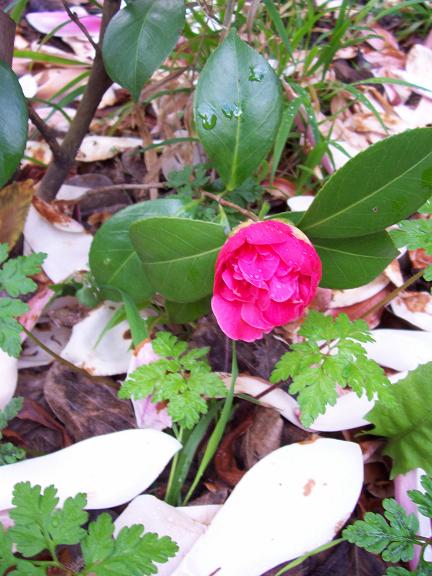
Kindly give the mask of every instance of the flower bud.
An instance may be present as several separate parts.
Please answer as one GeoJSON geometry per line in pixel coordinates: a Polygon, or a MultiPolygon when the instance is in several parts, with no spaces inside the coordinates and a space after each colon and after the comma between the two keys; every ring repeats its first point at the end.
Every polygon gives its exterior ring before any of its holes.
{"type": "Polygon", "coordinates": [[[296,320],[301,317],[315,295],[322,273],[321,261],[316,251],[306,236],[296,227],[280,221],[271,220],[242,226],[226,241],[219,254],[216,264],[212,308],[218,323],[223,332],[232,339],[250,342],[259,339],[274,328],[296,320]]]}

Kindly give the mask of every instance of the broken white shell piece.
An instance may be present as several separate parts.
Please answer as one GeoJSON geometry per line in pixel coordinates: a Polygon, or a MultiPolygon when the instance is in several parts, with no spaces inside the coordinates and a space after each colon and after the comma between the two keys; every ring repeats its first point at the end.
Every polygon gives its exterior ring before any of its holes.
{"type": "MultiPolygon", "coordinates": [[[[114,535],[117,536],[121,529],[126,526],[131,526],[135,524],[143,524],[146,531],[155,532],[160,535],[171,537],[179,546],[179,550],[175,557],[158,567],[158,576],[169,576],[180,563],[196,541],[206,531],[207,526],[186,514],[184,508],[178,509],[150,495],[143,495],[134,499],[115,522],[115,528],[114,535]]],[[[216,513],[215,507],[211,506],[212,512],[216,513]]]]}
{"type": "Polygon", "coordinates": [[[73,327],[71,338],[61,354],[63,358],[95,375],[106,376],[127,373],[132,353],[130,349],[131,341],[129,326],[125,320],[108,330],[100,339],[102,334],[118,309],[118,305],[105,303],[91,311],[85,319],[79,322],[73,327]]]}
{"type": "MultiPolygon", "coordinates": [[[[356,428],[371,424],[363,418],[372,408],[375,402],[368,400],[366,396],[359,397],[353,392],[342,391],[335,405],[327,407],[325,414],[319,416],[308,429],[315,431],[329,432],[356,428]]],[[[293,424],[300,428],[305,429],[299,418],[300,414],[299,405],[295,399],[283,390],[277,388],[262,396],[259,400],[261,405],[275,409],[285,418],[293,424]]],[[[235,394],[243,393],[255,397],[269,388],[272,384],[256,378],[245,376],[241,376],[236,379],[235,394]]],[[[229,386],[229,377],[224,374],[223,379],[226,385],[229,386]]]]}
{"type": "Polygon", "coordinates": [[[0,410],[3,410],[13,397],[17,386],[18,370],[18,360],[15,358],[8,355],[7,353],[0,349],[0,410]]]}
{"type": "Polygon", "coordinates": [[[288,199],[287,202],[288,207],[293,211],[306,211],[310,206],[314,200],[314,196],[310,195],[301,195],[299,196],[294,196],[288,199]]]}
{"type": "Polygon", "coordinates": [[[86,193],[89,188],[87,187],[76,186],[67,184],[62,185],[57,194],[56,197],[57,200],[76,200],[82,197],[86,193]]]}
{"type": "Polygon", "coordinates": [[[72,274],[81,270],[88,270],[88,256],[93,236],[83,231],[78,232],[72,226],[72,232],[59,229],[39,214],[31,205],[24,229],[24,235],[26,243],[33,252],[45,252],[47,256],[42,266],[44,271],[51,280],[56,283],[62,282],[72,274]]]}
{"type": "Polygon", "coordinates": [[[83,141],[76,158],[76,160],[83,162],[89,162],[100,161],[112,158],[125,150],[142,146],[143,142],[141,138],[123,137],[95,136],[86,136],[83,141]]]}
{"type": "Polygon", "coordinates": [[[221,509],[223,505],[190,505],[192,506],[177,507],[177,510],[182,512],[192,519],[206,526],[207,526],[211,523],[215,516],[221,509]]]}
{"type": "Polygon", "coordinates": [[[420,328],[425,331],[432,332],[432,295],[428,292],[405,292],[391,302],[391,309],[395,315],[405,320],[411,324],[420,328]]]}
{"type": "Polygon", "coordinates": [[[374,360],[382,366],[398,371],[413,370],[419,365],[432,361],[432,333],[412,330],[381,329],[371,331],[374,342],[362,344],[366,350],[369,358],[374,360]]]}
{"type": "Polygon", "coordinates": [[[352,429],[370,425],[370,423],[365,419],[365,415],[374,407],[375,400],[369,400],[365,394],[359,397],[352,391],[343,391],[334,406],[327,406],[325,414],[319,416],[310,427],[311,430],[324,432],[328,432],[352,429]]]}
{"type": "Polygon", "coordinates": [[[56,452],[43,456],[0,467],[0,511],[12,508],[13,487],[16,483],[28,481],[33,485],[39,485],[44,488],[52,484],[56,487],[61,502],[70,497],[82,492],[87,494],[87,509],[101,509],[113,507],[129,502],[153,483],[173,456],[181,448],[181,444],[173,437],[155,430],[130,429],[90,438],[56,452]]]}
{"type": "Polygon", "coordinates": [[[363,460],[359,445],[349,442],[322,438],[308,443],[298,443],[282,447],[265,457],[246,473],[216,516],[206,532],[196,543],[172,576],[208,576],[213,573],[222,576],[259,576],[275,566],[299,556],[331,540],[349,518],[361,491],[363,480],[363,460]]]}
{"type": "MultiPolygon", "coordinates": [[[[396,476],[394,485],[395,489],[395,497],[398,502],[405,510],[409,514],[414,513],[419,522],[419,528],[418,535],[431,539],[432,533],[431,519],[426,517],[420,513],[417,507],[407,494],[408,490],[418,490],[424,493],[424,489],[421,484],[421,477],[427,473],[422,468],[416,468],[405,474],[400,474],[396,476]]],[[[420,556],[420,547],[414,546],[415,551],[414,558],[409,563],[410,568],[413,570],[417,567],[420,556]]],[[[429,545],[425,551],[424,559],[430,562],[432,559],[432,550],[429,545]]]]}
{"type": "Polygon", "coordinates": [[[390,281],[384,274],[382,274],[368,284],[353,289],[341,290],[332,290],[332,298],[330,304],[330,308],[340,308],[350,306],[360,302],[362,302],[376,295],[388,285],[390,281]]]}

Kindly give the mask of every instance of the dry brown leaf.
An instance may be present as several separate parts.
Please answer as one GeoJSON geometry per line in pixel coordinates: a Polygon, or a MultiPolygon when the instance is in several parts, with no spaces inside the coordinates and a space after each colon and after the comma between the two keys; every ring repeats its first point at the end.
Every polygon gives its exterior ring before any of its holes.
{"type": "Polygon", "coordinates": [[[135,427],[135,419],[130,402],[118,399],[116,390],[109,385],[85,376],[82,372],[73,371],[55,362],[48,372],[44,388],[45,399],[56,416],[62,422],[76,442],[91,437],[135,427]]]}
{"type": "Polygon", "coordinates": [[[32,180],[27,180],[20,182],[15,182],[0,190],[0,243],[8,243],[10,248],[14,246],[23,231],[24,225],[32,199],[34,190],[34,184],[32,180]]]}

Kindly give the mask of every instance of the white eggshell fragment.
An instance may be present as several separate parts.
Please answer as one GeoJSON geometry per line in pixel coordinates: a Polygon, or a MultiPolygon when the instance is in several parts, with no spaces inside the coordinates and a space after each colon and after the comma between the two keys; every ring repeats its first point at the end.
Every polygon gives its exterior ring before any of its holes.
{"type": "Polygon", "coordinates": [[[206,530],[207,526],[191,518],[182,511],[150,495],[143,495],[134,499],[115,522],[115,530],[114,534],[116,537],[124,526],[131,526],[135,524],[142,524],[147,532],[154,532],[162,536],[169,536],[179,545],[179,550],[175,557],[168,562],[158,566],[158,576],[169,576],[178,565],[196,541],[206,530]]]}
{"type": "Polygon", "coordinates": [[[71,338],[62,353],[62,357],[93,374],[100,376],[105,376],[126,373],[128,369],[131,356],[130,346],[131,342],[129,327],[126,321],[121,322],[109,330],[100,338],[118,308],[113,304],[104,304],[90,312],[88,316],[73,327],[71,338]]]}
{"type": "Polygon", "coordinates": [[[419,365],[432,361],[432,333],[412,330],[381,329],[371,331],[371,334],[375,341],[370,343],[362,343],[369,357],[382,366],[398,371],[414,370],[419,365]]]}
{"type": "Polygon", "coordinates": [[[376,295],[388,285],[390,281],[384,274],[382,274],[368,284],[353,289],[341,290],[333,290],[330,308],[338,308],[350,306],[366,300],[376,295]]]}
{"type": "Polygon", "coordinates": [[[46,274],[53,282],[58,283],[63,281],[75,272],[82,270],[88,270],[88,256],[92,239],[91,235],[83,231],[78,232],[73,229],[69,231],[59,229],[39,214],[35,208],[31,205],[24,229],[24,236],[27,244],[33,252],[45,252],[47,256],[42,266],[46,274]]]}
{"type": "Polygon", "coordinates": [[[353,392],[348,392],[344,391],[339,397],[334,406],[327,406],[325,413],[317,418],[310,427],[311,430],[326,432],[345,430],[366,426],[371,424],[363,417],[374,407],[375,400],[369,400],[365,394],[359,397],[353,392]]]}
{"type": "Polygon", "coordinates": [[[0,410],[3,410],[4,408],[10,401],[14,395],[16,389],[18,374],[18,360],[10,356],[0,349],[0,410]]]}
{"type": "Polygon", "coordinates": [[[82,492],[87,494],[87,509],[103,509],[117,506],[128,502],[149,487],[159,475],[176,452],[181,449],[181,444],[173,437],[155,430],[129,429],[84,440],[54,453],[39,457],[0,467],[0,511],[12,508],[12,496],[14,485],[19,482],[28,481],[33,485],[47,486],[55,484],[61,502],[70,497],[82,492]]]}
{"type": "Polygon", "coordinates": [[[173,572],[173,576],[207,576],[214,574],[221,576],[260,576],[273,567],[297,557],[331,540],[350,516],[359,496],[363,481],[363,463],[361,451],[357,444],[338,440],[320,438],[311,442],[288,445],[273,452],[256,464],[240,481],[205,533],[196,543],[177,569],[173,572]]]}
{"type": "Polygon", "coordinates": [[[310,195],[300,195],[298,196],[294,196],[288,199],[287,202],[288,207],[293,211],[297,212],[298,211],[306,211],[310,206],[314,200],[314,196],[310,195]]]}
{"type": "MultiPolygon", "coordinates": [[[[310,430],[327,432],[344,430],[356,428],[371,424],[363,418],[373,407],[375,401],[368,400],[366,396],[359,397],[353,392],[343,391],[333,406],[327,406],[326,412],[315,420],[310,427],[310,430]]],[[[276,388],[262,396],[259,400],[260,405],[272,408],[293,424],[300,428],[305,429],[300,420],[300,409],[296,400],[283,390],[276,388]]],[[[270,388],[271,384],[260,379],[247,376],[239,376],[236,381],[235,394],[246,394],[255,397],[270,388]]],[[[226,385],[229,386],[229,376],[224,375],[223,379],[226,385]]]]}
{"type": "Polygon", "coordinates": [[[426,331],[432,332],[432,295],[428,292],[406,292],[406,293],[394,299],[390,305],[393,313],[397,316],[405,320],[414,326],[426,331]]]}

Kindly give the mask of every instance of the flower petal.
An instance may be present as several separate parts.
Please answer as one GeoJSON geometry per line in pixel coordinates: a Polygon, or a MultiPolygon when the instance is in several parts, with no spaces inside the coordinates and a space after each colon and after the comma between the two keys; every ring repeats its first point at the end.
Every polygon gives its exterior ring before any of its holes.
{"type": "Polygon", "coordinates": [[[220,295],[216,294],[212,297],[211,306],[219,325],[223,332],[230,338],[234,340],[240,340],[250,342],[261,338],[263,334],[262,330],[254,328],[245,323],[241,318],[241,305],[223,299],[220,295]]]}
{"type": "Polygon", "coordinates": [[[266,310],[263,312],[264,318],[275,326],[281,326],[290,322],[296,320],[302,316],[304,308],[301,303],[281,303],[272,301],[266,310]]]}
{"type": "Polygon", "coordinates": [[[255,328],[260,329],[267,333],[271,331],[273,327],[273,325],[265,319],[262,312],[255,304],[251,303],[243,303],[241,310],[241,318],[248,324],[255,328]]]}

